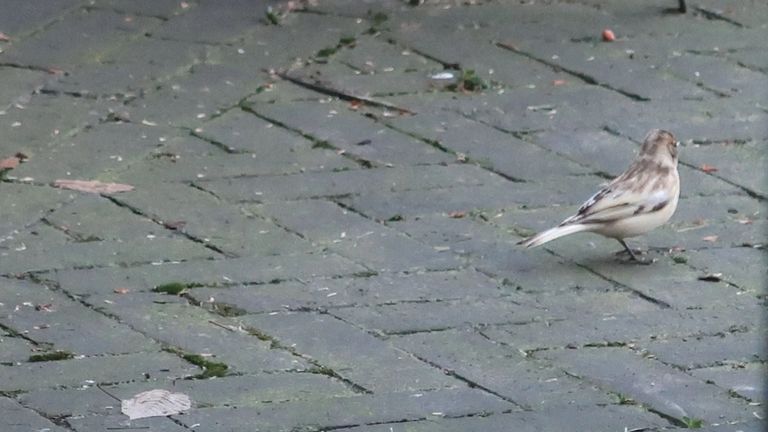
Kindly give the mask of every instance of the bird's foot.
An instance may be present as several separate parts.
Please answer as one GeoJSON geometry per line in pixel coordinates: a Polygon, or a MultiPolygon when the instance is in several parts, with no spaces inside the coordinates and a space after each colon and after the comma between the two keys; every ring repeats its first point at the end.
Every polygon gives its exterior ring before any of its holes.
{"type": "Polygon", "coordinates": [[[641,250],[637,250],[633,251],[627,244],[624,240],[619,239],[618,241],[621,243],[624,249],[616,253],[616,255],[620,255],[625,254],[629,255],[629,260],[628,262],[636,264],[644,265],[648,265],[654,263],[655,259],[646,260],[639,258],[635,251],[639,254],[645,254],[646,252],[641,250]]]}

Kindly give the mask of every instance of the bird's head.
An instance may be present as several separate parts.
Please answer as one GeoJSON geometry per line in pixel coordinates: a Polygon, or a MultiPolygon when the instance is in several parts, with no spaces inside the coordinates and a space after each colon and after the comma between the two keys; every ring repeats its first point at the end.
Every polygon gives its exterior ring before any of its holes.
{"type": "Polygon", "coordinates": [[[652,129],[645,137],[639,154],[642,156],[654,158],[663,157],[670,157],[675,163],[677,162],[679,142],[672,133],[664,130],[656,129],[652,129]]]}

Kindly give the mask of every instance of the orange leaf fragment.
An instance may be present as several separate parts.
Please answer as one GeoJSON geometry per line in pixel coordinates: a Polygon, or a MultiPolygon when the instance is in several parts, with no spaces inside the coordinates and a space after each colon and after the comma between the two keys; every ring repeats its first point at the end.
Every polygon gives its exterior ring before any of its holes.
{"type": "Polygon", "coordinates": [[[715,242],[718,240],[718,236],[716,235],[712,235],[703,237],[702,238],[703,241],[711,242],[715,242]]]}
{"type": "Polygon", "coordinates": [[[567,81],[563,79],[555,79],[557,80],[553,80],[552,84],[555,86],[559,86],[564,85],[568,82],[567,81]]]}
{"type": "Polygon", "coordinates": [[[602,37],[603,41],[608,42],[612,42],[616,40],[616,37],[613,31],[609,29],[605,29],[602,33],[602,37]]]}
{"type": "Polygon", "coordinates": [[[124,287],[114,288],[113,292],[117,294],[126,294],[131,291],[130,290],[130,289],[124,287]]]}
{"type": "Polygon", "coordinates": [[[717,171],[719,170],[717,168],[711,165],[709,165],[705,163],[700,166],[699,169],[706,173],[718,172],[717,171]]]}
{"type": "Polygon", "coordinates": [[[465,217],[466,213],[463,211],[453,211],[449,213],[448,212],[448,217],[452,218],[456,218],[456,219],[465,217]]]}
{"type": "Polygon", "coordinates": [[[91,193],[108,194],[131,191],[135,188],[129,185],[116,183],[106,183],[98,181],[76,180],[59,179],[54,181],[53,186],[58,188],[74,190],[91,193]]]}
{"type": "Polygon", "coordinates": [[[21,160],[18,156],[13,156],[3,159],[0,160],[0,170],[7,169],[14,169],[20,164],[21,160]]]}

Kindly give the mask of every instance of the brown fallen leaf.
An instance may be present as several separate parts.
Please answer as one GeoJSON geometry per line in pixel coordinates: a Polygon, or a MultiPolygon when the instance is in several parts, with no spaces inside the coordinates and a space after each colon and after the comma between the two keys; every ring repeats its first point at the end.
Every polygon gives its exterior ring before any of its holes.
{"type": "Polygon", "coordinates": [[[3,159],[0,160],[0,170],[7,169],[14,169],[20,164],[21,160],[18,156],[12,156],[7,158],[3,159]]]}
{"type": "Polygon", "coordinates": [[[715,242],[718,240],[718,236],[716,235],[709,235],[711,236],[706,236],[702,237],[703,242],[704,241],[711,242],[715,242]]]}
{"type": "Polygon", "coordinates": [[[76,180],[60,179],[54,181],[53,186],[58,188],[74,190],[91,193],[108,194],[131,191],[135,188],[129,185],[116,183],[106,183],[98,181],[76,180]]]}
{"type": "Polygon", "coordinates": [[[463,218],[466,214],[465,212],[461,211],[453,211],[449,213],[448,212],[448,217],[451,218],[463,218]]]}
{"type": "Polygon", "coordinates": [[[359,109],[363,102],[357,99],[353,99],[353,100],[349,102],[349,107],[351,110],[355,110],[359,109]]]}
{"type": "Polygon", "coordinates": [[[709,165],[705,163],[700,166],[699,169],[704,172],[707,173],[717,172],[718,170],[717,168],[711,165],[709,165]]]}
{"type": "Polygon", "coordinates": [[[131,291],[130,290],[129,288],[121,287],[113,289],[115,290],[112,291],[117,294],[126,294],[131,291]]]}

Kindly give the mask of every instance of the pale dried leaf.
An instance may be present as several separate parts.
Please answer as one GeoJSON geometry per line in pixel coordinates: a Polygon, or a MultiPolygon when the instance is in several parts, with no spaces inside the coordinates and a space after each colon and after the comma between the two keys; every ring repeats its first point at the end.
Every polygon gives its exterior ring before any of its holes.
{"type": "Polygon", "coordinates": [[[76,180],[59,179],[54,181],[53,185],[59,188],[75,190],[84,192],[104,194],[108,194],[131,191],[135,188],[129,185],[116,183],[106,183],[98,181],[76,180]]]}
{"type": "Polygon", "coordinates": [[[718,236],[716,235],[709,235],[711,236],[706,236],[702,237],[703,242],[704,241],[711,242],[715,242],[718,240],[718,236]]]}
{"type": "Polygon", "coordinates": [[[150,417],[166,416],[178,414],[191,408],[191,400],[186,394],[180,393],[172,393],[166,390],[160,389],[154,389],[137,394],[133,398],[121,401],[121,412],[129,417],[131,420],[150,417]]]}
{"type": "Polygon", "coordinates": [[[700,166],[699,169],[704,172],[707,173],[717,172],[718,170],[719,169],[711,165],[705,163],[700,166]]]}

